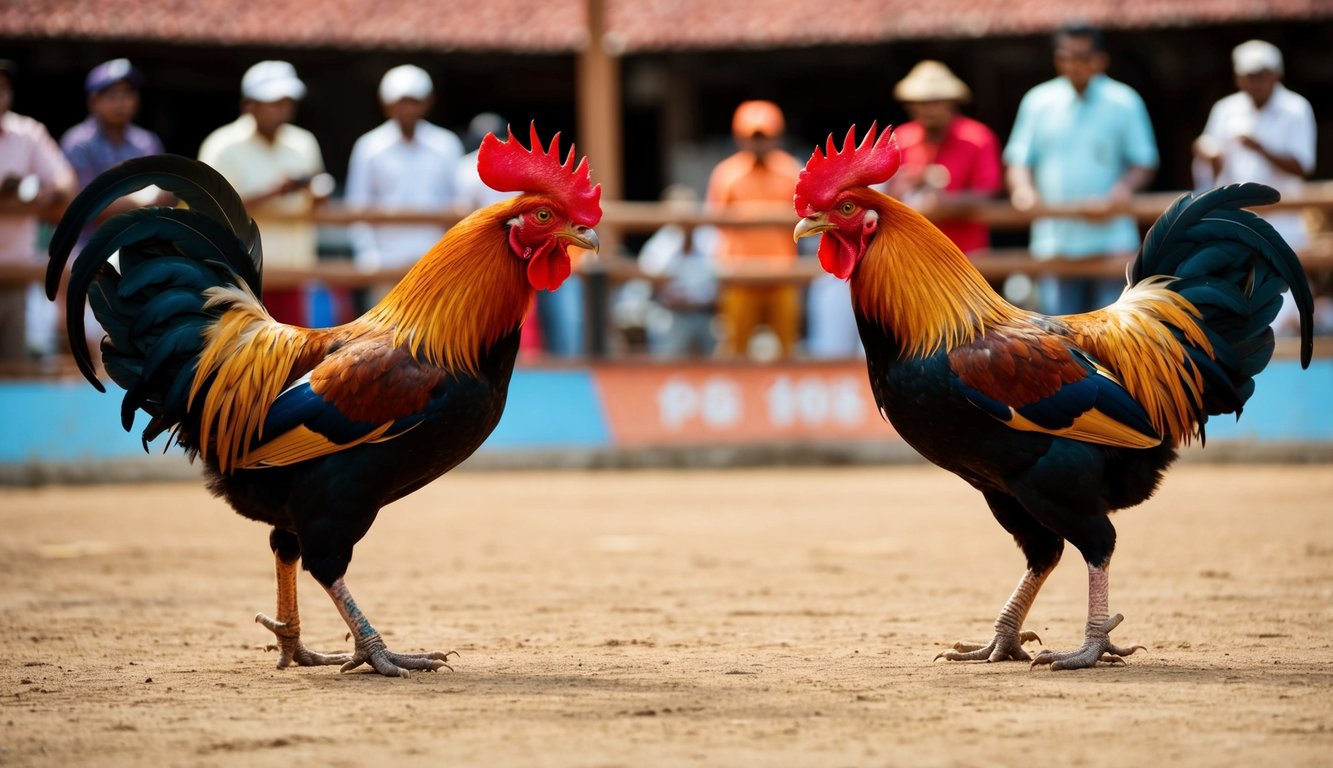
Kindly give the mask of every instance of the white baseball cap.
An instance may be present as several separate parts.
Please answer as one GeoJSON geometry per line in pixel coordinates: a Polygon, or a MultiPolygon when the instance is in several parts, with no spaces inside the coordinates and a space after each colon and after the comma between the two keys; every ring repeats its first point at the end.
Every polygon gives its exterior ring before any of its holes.
{"type": "Polygon", "coordinates": [[[1241,75],[1252,75],[1266,70],[1281,75],[1283,71],[1283,59],[1280,50],[1272,44],[1261,40],[1250,40],[1239,45],[1234,49],[1232,55],[1234,73],[1241,75]]]}
{"type": "Polygon", "coordinates": [[[430,97],[433,92],[433,81],[425,70],[413,65],[402,65],[390,69],[382,78],[379,89],[379,97],[383,104],[393,104],[405,98],[423,101],[430,97]]]}
{"type": "Polygon", "coordinates": [[[299,100],[306,95],[306,86],[297,76],[295,69],[289,62],[277,60],[260,61],[248,69],[243,77],[241,86],[242,94],[245,98],[265,103],[274,102],[288,98],[299,100]]]}

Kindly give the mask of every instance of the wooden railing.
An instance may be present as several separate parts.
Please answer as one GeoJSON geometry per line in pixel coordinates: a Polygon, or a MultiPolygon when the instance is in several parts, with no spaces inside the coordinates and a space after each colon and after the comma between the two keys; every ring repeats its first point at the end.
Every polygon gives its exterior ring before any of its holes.
{"type": "MultiPolygon", "coordinates": [[[[743,213],[712,213],[691,205],[604,200],[602,219],[597,228],[604,245],[602,257],[586,261],[581,268],[593,284],[618,284],[634,278],[662,279],[642,273],[635,260],[619,254],[618,243],[628,234],[649,233],[669,223],[691,228],[705,225],[794,227],[796,217],[789,204],[752,208],[743,213]]],[[[1003,200],[930,212],[933,221],[972,220],[984,222],[997,231],[1016,231],[1028,227],[1035,217],[1058,216],[1095,219],[1131,214],[1145,227],[1153,222],[1181,193],[1153,193],[1136,196],[1128,206],[1087,205],[1041,206],[1019,211],[1003,200]]],[[[978,255],[973,261],[986,278],[1001,279],[1011,274],[1101,277],[1122,277],[1125,265],[1104,260],[1034,260],[1025,249],[1004,249],[978,255]]],[[[361,270],[345,260],[328,260],[306,269],[271,267],[265,270],[266,287],[293,287],[313,280],[335,288],[354,289],[398,281],[407,269],[361,270]]],[[[332,202],[303,217],[288,217],[322,226],[344,226],[360,222],[375,224],[455,223],[469,212],[460,210],[432,212],[356,209],[332,202]]],[[[817,264],[807,258],[786,269],[740,268],[720,272],[719,281],[757,283],[806,283],[821,273],[817,264]]],[[[1311,209],[1333,222],[1333,181],[1309,184],[1305,194],[1256,211],[1311,209]]],[[[1333,234],[1318,235],[1299,255],[1310,274],[1333,274],[1333,234]]],[[[0,264],[0,285],[43,281],[45,266],[0,264]]],[[[596,321],[605,318],[604,307],[590,307],[589,317],[596,321]]],[[[592,353],[602,352],[597,343],[604,328],[593,332],[592,353]]],[[[605,290],[589,292],[592,302],[605,301],[605,290]]]]}

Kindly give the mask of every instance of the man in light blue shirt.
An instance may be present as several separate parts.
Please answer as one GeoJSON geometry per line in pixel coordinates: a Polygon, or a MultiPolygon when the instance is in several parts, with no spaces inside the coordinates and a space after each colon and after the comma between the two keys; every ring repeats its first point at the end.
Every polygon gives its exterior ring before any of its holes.
{"type": "MultiPolygon", "coordinates": [[[[1023,98],[1004,154],[1013,205],[1023,211],[1039,203],[1055,205],[1100,202],[1112,207],[1129,204],[1134,193],[1147,185],[1158,166],[1158,155],[1151,123],[1141,97],[1130,87],[1104,75],[1109,60],[1100,31],[1084,25],[1070,25],[1056,32],[1054,60],[1059,77],[1033,87],[1023,98]]],[[[1035,258],[1110,259],[1126,262],[1138,248],[1141,239],[1136,221],[1128,215],[1105,219],[1041,218],[1033,222],[1029,247],[1035,258]]],[[[1039,309],[1049,314],[1067,314],[1092,310],[1114,302],[1125,285],[1124,280],[1043,277],[1039,285],[1039,309]]]]}

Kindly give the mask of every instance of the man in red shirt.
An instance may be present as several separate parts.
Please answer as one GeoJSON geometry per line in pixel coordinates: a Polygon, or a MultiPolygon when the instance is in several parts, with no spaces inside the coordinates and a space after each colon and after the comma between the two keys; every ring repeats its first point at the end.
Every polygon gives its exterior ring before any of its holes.
{"type": "MultiPolygon", "coordinates": [[[[894,97],[904,105],[913,120],[897,127],[895,131],[902,155],[902,165],[896,176],[888,183],[887,192],[930,216],[952,208],[968,207],[993,197],[1003,190],[1003,172],[998,141],[994,133],[983,124],[960,113],[959,106],[971,99],[970,89],[943,64],[936,61],[926,60],[917,64],[894,89],[894,97]]],[[[990,247],[990,229],[983,223],[970,221],[939,221],[938,226],[961,250],[972,256],[990,247]]]]}

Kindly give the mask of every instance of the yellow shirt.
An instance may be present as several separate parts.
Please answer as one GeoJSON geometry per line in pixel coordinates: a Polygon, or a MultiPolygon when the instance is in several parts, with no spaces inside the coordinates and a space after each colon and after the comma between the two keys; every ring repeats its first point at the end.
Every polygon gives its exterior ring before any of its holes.
{"type": "MultiPolygon", "coordinates": [[[[218,170],[238,192],[242,198],[248,198],[273,188],[285,179],[311,177],[325,171],[318,142],[309,131],[290,124],[281,125],[272,144],[257,134],[253,117],[243,114],[239,119],[214,131],[201,145],[199,159],[218,170]]],[[[317,256],[316,231],[313,224],[267,219],[264,213],[302,214],[312,211],[314,200],[309,191],[301,190],[271,200],[251,211],[261,233],[265,266],[306,267],[314,264],[317,256]]]]}
{"type": "MultiPolygon", "coordinates": [[[[719,163],[711,173],[707,195],[707,203],[716,210],[741,213],[748,208],[770,208],[775,204],[785,204],[790,208],[801,165],[789,154],[780,150],[767,152],[761,163],[750,151],[740,151],[719,163]]],[[[777,266],[790,265],[796,260],[797,252],[789,227],[720,227],[717,258],[720,266],[734,266],[741,262],[750,263],[762,262],[777,266]]]]}

